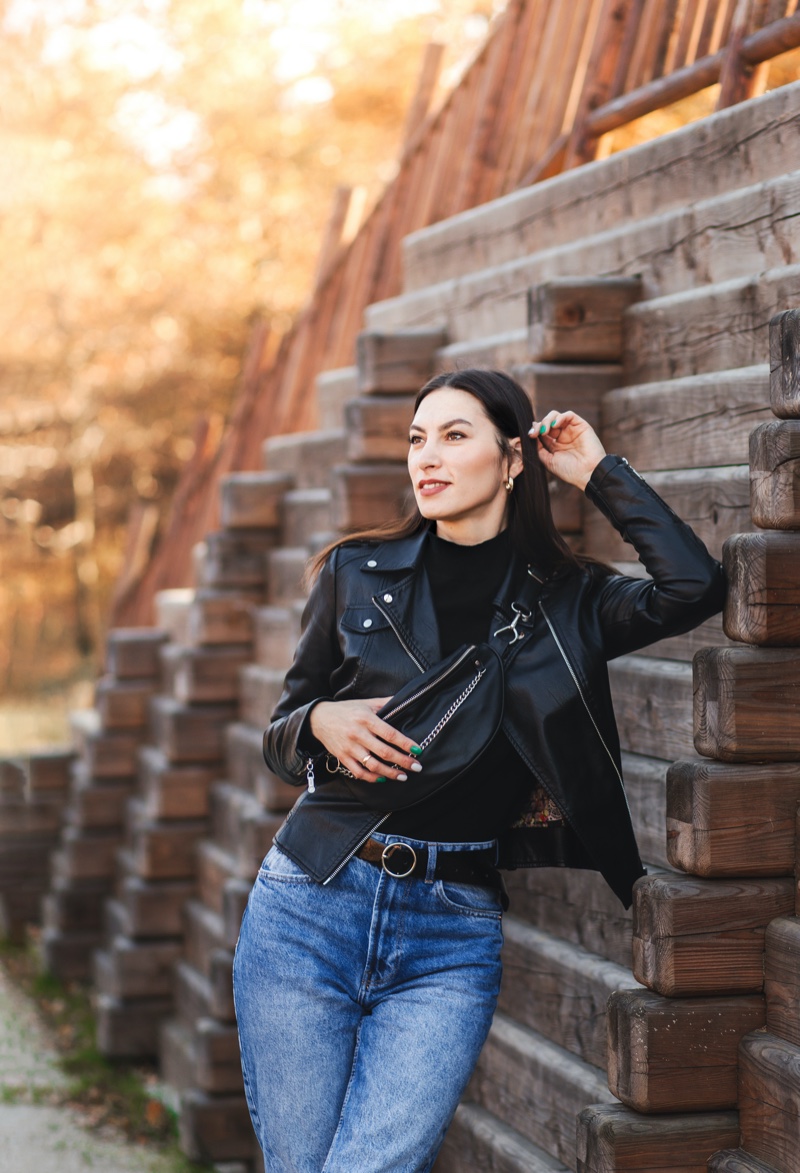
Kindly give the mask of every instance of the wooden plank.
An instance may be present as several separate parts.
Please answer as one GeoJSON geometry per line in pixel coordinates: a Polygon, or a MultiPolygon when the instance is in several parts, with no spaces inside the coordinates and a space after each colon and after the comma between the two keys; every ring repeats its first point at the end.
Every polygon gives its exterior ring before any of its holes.
{"type": "Polygon", "coordinates": [[[131,1004],[103,993],[97,993],[94,1002],[97,1024],[97,1048],[108,1059],[134,1059],[153,1058],[158,1055],[159,1026],[171,1010],[171,999],[149,999],[131,1004]]]}
{"type": "Polygon", "coordinates": [[[493,1173],[567,1173],[567,1169],[538,1146],[533,1145],[518,1133],[492,1114],[474,1104],[462,1103],[458,1108],[435,1164],[436,1173],[462,1173],[466,1170],[489,1170],[493,1173]]]}
{"type": "Polygon", "coordinates": [[[293,487],[294,478],[289,474],[255,471],[229,473],[220,482],[220,516],[223,527],[234,529],[276,529],[280,524],[280,504],[284,493],[293,487]]]}
{"type": "Polygon", "coordinates": [[[769,322],[770,369],[770,403],[773,413],[782,420],[800,417],[800,309],[792,309],[776,314],[769,322]]]}
{"type": "Polygon", "coordinates": [[[622,746],[629,752],[664,759],[670,759],[692,753],[692,674],[690,665],[675,661],[636,656],[622,656],[608,664],[615,713],[622,746]]]}
{"type": "Polygon", "coordinates": [[[326,488],[297,489],[286,492],[282,505],[282,524],[281,528],[282,544],[289,547],[311,546],[319,533],[328,533],[331,529],[331,496],[330,489],[326,488]]]}
{"type": "Polygon", "coordinates": [[[190,878],[195,877],[197,869],[196,850],[199,842],[207,831],[207,823],[205,819],[189,820],[152,821],[148,819],[140,803],[134,801],[129,809],[129,828],[130,848],[137,875],[146,880],[160,880],[190,878]]]}
{"type": "Polygon", "coordinates": [[[274,529],[258,530],[222,530],[207,534],[204,538],[198,585],[219,589],[257,589],[263,586],[265,578],[265,553],[277,544],[278,532],[274,529]]]}
{"type": "Polygon", "coordinates": [[[235,1025],[222,1024],[211,1018],[202,1018],[195,1023],[194,1032],[195,1086],[203,1091],[214,1094],[229,1094],[243,1090],[243,1081],[237,1029],[235,1025]]]}
{"type": "Polygon", "coordinates": [[[336,529],[343,532],[369,528],[383,523],[392,517],[403,513],[411,499],[411,487],[406,466],[354,464],[337,466],[333,472],[332,480],[333,502],[333,521],[336,529]]]}
{"type": "Polygon", "coordinates": [[[225,881],[238,875],[237,858],[220,845],[207,839],[197,843],[197,894],[201,902],[213,911],[221,915],[223,911],[222,892],[225,881]]]}
{"type": "Polygon", "coordinates": [[[578,1117],[577,1173],[702,1173],[706,1173],[706,1161],[717,1150],[739,1144],[738,1116],[733,1112],[679,1114],[643,1119],[639,1114],[618,1105],[588,1107],[578,1117]]]}
{"type": "Polygon", "coordinates": [[[255,1143],[247,1105],[243,1095],[210,1095],[194,1088],[186,1090],[181,1097],[179,1120],[179,1140],[181,1151],[191,1159],[197,1161],[219,1162],[240,1160],[249,1161],[255,1150],[255,1143]]]}
{"type": "Polygon", "coordinates": [[[729,762],[791,761],[800,757],[800,668],[796,654],[792,649],[731,647],[702,649],[694,659],[694,742],[697,753],[729,762]]]}
{"type": "Polygon", "coordinates": [[[540,419],[552,409],[561,411],[572,410],[585,419],[596,429],[600,428],[601,404],[608,393],[620,385],[622,378],[622,368],[618,363],[593,364],[538,363],[513,364],[510,372],[527,393],[531,401],[535,417],[540,419]]]}
{"type": "Polygon", "coordinates": [[[149,701],[156,691],[157,682],[154,678],[143,681],[124,680],[120,681],[110,676],[104,676],[95,683],[95,706],[100,716],[103,728],[109,731],[141,730],[146,726],[149,701]]]}
{"type": "Polygon", "coordinates": [[[151,731],[155,742],[172,764],[209,764],[222,759],[224,750],[224,732],[227,724],[235,717],[236,707],[232,705],[214,705],[192,706],[184,705],[172,698],[160,696],[153,699],[151,706],[151,731]]]}
{"type": "Polygon", "coordinates": [[[346,435],[342,427],[344,407],[348,399],[356,397],[355,368],[324,372],[317,377],[316,383],[320,414],[320,427],[314,431],[271,436],[265,440],[262,448],[264,467],[269,471],[293,475],[297,488],[328,488],[330,468],[340,461],[346,435]],[[338,413],[338,426],[330,426],[322,421],[325,411],[338,413]],[[327,396],[331,401],[330,405],[324,402],[327,396]]]}
{"type": "Polygon", "coordinates": [[[53,882],[44,898],[43,913],[43,922],[46,929],[59,933],[100,933],[103,925],[103,908],[106,897],[105,888],[76,888],[57,880],[53,882]]]}
{"type": "Polygon", "coordinates": [[[358,336],[356,345],[359,395],[378,393],[415,394],[432,374],[436,351],[447,343],[444,329],[423,328],[385,333],[362,331],[358,336]]]}
{"type": "MultiPolygon", "coordinates": [[[[126,913],[126,935],[135,938],[175,937],[182,936],[182,905],[195,894],[195,883],[190,880],[160,880],[151,883],[134,874],[127,874],[117,882],[117,896],[126,913]]],[[[128,866],[133,870],[136,864],[132,861],[128,866]]]]}
{"type": "Polygon", "coordinates": [[[84,767],[79,766],[75,772],[72,792],[69,803],[64,812],[64,821],[73,827],[85,829],[121,827],[124,821],[126,805],[134,791],[133,780],[113,780],[99,781],[92,779],[84,767]]]}
{"type": "Polygon", "coordinates": [[[277,812],[288,811],[294,804],[300,792],[298,788],[291,786],[276,775],[267,767],[263,754],[263,729],[238,722],[229,725],[226,732],[226,740],[228,773],[232,781],[244,791],[249,791],[264,808],[277,812]]]}
{"type": "Polygon", "coordinates": [[[117,628],[109,631],[106,643],[106,668],[109,674],[119,679],[131,679],[158,678],[159,672],[158,652],[160,647],[168,638],[167,632],[159,628],[117,628]]]}
{"type": "Polygon", "coordinates": [[[414,397],[401,395],[362,397],[349,401],[344,411],[347,429],[346,456],[347,461],[368,463],[382,461],[405,462],[409,453],[408,429],[413,416],[414,397]]]}
{"type": "Polygon", "coordinates": [[[238,940],[242,919],[252,887],[252,881],[238,878],[230,878],[225,883],[222,890],[221,897],[225,944],[231,950],[235,949],[238,940]]]}
{"type": "Polygon", "coordinates": [[[573,944],[559,940],[511,914],[504,917],[503,976],[498,1006],[501,1011],[592,1065],[606,1068],[606,1003],[614,991],[638,986],[629,969],[592,954],[573,944]]]}
{"type": "Polygon", "coordinates": [[[728,591],[724,615],[725,632],[731,639],[763,646],[797,646],[800,642],[800,537],[792,533],[765,532],[745,535],[733,535],[723,546],[723,561],[728,579],[728,591]]]}
{"type": "Polygon", "coordinates": [[[800,1153],[797,1142],[800,1131],[800,1047],[768,1034],[752,1034],[742,1041],[740,1055],[740,1111],[742,1147],[784,1173],[800,1173],[800,1153]]]}
{"type": "Polygon", "coordinates": [[[505,876],[511,900],[511,911],[517,916],[535,924],[537,928],[558,938],[578,945],[590,952],[629,969],[631,962],[631,910],[625,910],[600,875],[593,871],[536,868],[513,871],[505,876]]]}
{"type": "Polygon", "coordinates": [[[70,714],[70,723],[76,750],[90,775],[95,778],[133,778],[136,772],[140,736],[131,732],[107,732],[102,729],[98,712],[94,710],[79,710],[70,714]]]}
{"type": "Polygon", "coordinates": [[[797,962],[800,957],[800,919],[796,916],[776,918],[767,928],[765,947],[765,992],[767,999],[767,1029],[771,1033],[800,1047],[800,1022],[798,1018],[797,1007],[800,1000],[800,967],[797,962]]]}
{"type": "Polygon", "coordinates": [[[707,880],[681,876],[660,877],[648,876],[635,884],[633,912],[633,975],[644,985],[668,998],[760,992],[763,986],[764,934],[770,919],[794,911],[794,886],[791,879],[707,880]]]}
{"type": "Polygon", "coordinates": [[[720,1150],[708,1162],[709,1173],[777,1173],[774,1167],[759,1160],[745,1150],[740,1148],[720,1150]]]}
{"type": "Polygon", "coordinates": [[[767,1005],[763,996],[688,998],[668,999],[644,990],[627,990],[611,993],[608,1006],[609,1089],[627,1106],[641,1113],[710,1111],[737,1107],[738,1045],[743,1036],[764,1026],[767,1005]]]}
{"type": "Polygon", "coordinates": [[[800,425],[800,421],[788,420],[763,424],[754,430],[750,439],[751,491],[752,516],[756,525],[773,529],[800,529],[800,425]]]}
{"type": "Polygon", "coordinates": [[[253,637],[253,612],[255,605],[263,601],[259,593],[227,592],[210,588],[201,588],[196,591],[190,605],[185,642],[195,646],[221,644],[251,644],[253,637]]]}
{"type": "Polygon", "coordinates": [[[167,649],[173,662],[172,681],[172,691],[175,699],[185,704],[191,704],[237,702],[239,698],[239,671],[251,658],[251,644],[237,644],[230,646],[220,645],[196,648],[177,645],[167,649]]]}
{"type": "Polygon", "coordinates": [[[648,864],[655,864],[661,867],[668,867],[666,827],[666,780],[667,762],[663,760],[622,752],[622,766],[626,794],[636,837],[642,858],[648,864]]]}
{"type": "Polygon", "coordinates": [[[139,793],[148,816],[153,819],[190,818],[203,818],[209,813],[208,795],[209,789],[217,774],[217,766],[190,765],[177,765],[172,763],[164,753],[152,746],[144,746],[140,751],[139,793]]]}
{"type": "Polygon", "coordinates": [[[603,1071],[581,1061],[566,1051],[503,1015],[497,1013],[465,1096],[496,1115],[533,1143],[544,1148],[570,1168],[575,1165],[575,1117],[587,1104],[611,1102],[603,1071]]]}
{"type": "Polygon", "coordinates": [[[733,371],[709,373],[634,387],[622,387],[605,396],[602,405],[602,440],[608,451],[623,453],[640,471],[736,465],[747,463],[749,436],[753,426],[769,419],[767,367],[755,366],[733,371]]]}
{"type": "Polygon", "coordinates": [[[220,915],[194,899],[186,903],[184,911],[185,937],[185,960],[207,978],[211,978],[214,961],[214,954],[219,951],[224,951],[224,929],[220,915]]]}
{"type": "Polygon", "coordinates": [[[292,662],[299,637],[299,626],[296,622],[294,610],[287,606],[270,605],[259,608],[255,613],[255,655],[256,661],[266,667],[287,671],[292,662]]]}
{"type": "Polygon", "coordinates": [[[63,933],[46,928],[42,933],[39,945],[39,954],[43,971],[52,975],[63,983],[75,981],[86,982],[91,978],[93,951],[102,944],[102,932],[63,933]]]}
{"type": "Polygon", "coordinates": [[[272,606],[289,606],[299,599],[305,598],[308,592],[307,574],[310,552],[307,546],[299,547],[282,547],[269,552],[267,556],[267,586],[265,597],[272,606]]]}
{"type": "MultiPolygon", "coordinates": [[[[688,469],[671,472],[654,472],[647,475],[647,482],[697,534],[715,557],[721,557],[724,541],[734,532],[750,532],[754,527],[750,514],[750,472],[747,465],[721,468],[688,469]]],[[[586,552],[605,561],[624,562],[631,558],[631,548],[597,509],[586,509],[584,520],[586,552]]]]}
{"type": "Polygon", "coordinates": [[[619,361],[623,350],[622,322],[624,311],[641,297],[641,281],[636,278],[559,278],[538,285],[529,290],[528,307],[529,345],[532,358],[539,362],[570,361],[612,363],[619,361]]]}
{"type": "Polygon", "coordinates": [[[53,857],[53,874],[71,882],[106,880],[113,877],[115,870],[116,852],[122,844],[121,828],[98,829],[88,832],[68,826],[63,831],[58,852],[53,857]]]}
{"type": "Polygon", "coordinates": [[[765,766],[735,765],[695,758],[674,763],[667,772],[666,821],[669,862],[675,867],[699,877],[793,875],[795,850],[795,818],[800,795],[800,766],[796,763],[771,763],[765,766]]]}
{"type": "Polygon", "coordinates": [[[96,955],[95,981],[99,992],[121,999],[136,998],[172,998],[172,970],[181,953],[181,943],[173,941],[137,942],[117,935],[109,944],[107,949],[96,955]]]}

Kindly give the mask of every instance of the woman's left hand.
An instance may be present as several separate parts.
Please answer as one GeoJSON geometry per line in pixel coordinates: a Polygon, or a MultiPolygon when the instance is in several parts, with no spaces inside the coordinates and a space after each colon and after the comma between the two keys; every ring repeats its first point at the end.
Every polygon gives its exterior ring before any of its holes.
{"type": "Polygon", "coordinates": [[[593,428],[583,419],[572,411],[561,412],[551,411],[540,421],[535,421],[528,435],[539,440],[538,451],[539,458],[547,470],[560,479],[583,490],[596,466],[606,454],[605,450],[593,428]]]}

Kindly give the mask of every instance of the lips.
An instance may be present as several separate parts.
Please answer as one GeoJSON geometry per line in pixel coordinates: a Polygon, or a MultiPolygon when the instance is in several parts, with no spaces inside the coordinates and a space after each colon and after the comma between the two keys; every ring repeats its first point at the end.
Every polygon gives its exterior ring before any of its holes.
{"type": "Polygon", "coordinates": [[[450,483],[446,482],[431,479],[420,481],[418,485],[418,492],[424,496],[433,496],[447,488],[450,483]]]}

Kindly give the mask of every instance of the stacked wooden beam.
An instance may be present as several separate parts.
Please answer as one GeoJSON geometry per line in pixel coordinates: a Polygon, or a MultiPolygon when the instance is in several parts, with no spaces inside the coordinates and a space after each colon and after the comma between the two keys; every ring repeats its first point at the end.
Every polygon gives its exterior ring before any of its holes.
{"type": "Polygon", "coordinates": [[[117,854],[115,896],[105,906],[106,939],[93,961],[99,1048],[112,1057],[154,1056],[158,1053],[160,1025],[172,1013],[176,966],[184,953],[184,936],[196,933],[195,899],[216,873],[197,847],[209,831],[211,785],[223,776],[227,729],[238,713],[240,668],[252,658],[255,607],[263,600],[268,560],[277,543],[283,499],[294,480],[282,473],[233,474],[222,482],[220,531],[210,534],[195,555],[196,588],[185,599],[164,598],[174,638],[161,647],[162,691],[151,699],[149,709],[149,744],[139,752],[137,785],[125,811],[125,844],[117,854]]]}
{"type": "Polygon", "coordinates": [[[63,810],[68,794],[73,755],[71,750],[55,749],[0,759],[0,937],[13,940],[22,940],[26,925],[41,922],[41,899],[49,884],[50,856],[58,842],[63,810]]]}
{"type": "Polygon", "coordinates": [[[76,753],[58,850],[54,853],[49,891],[45,897],[41,948],[43,965],[62,980],[84,980],[90,976],[92,951],[102,939],[103,901],[113,888],[116,852],[122,846],[125,805],[135,788],[138,749],[146,737],[148,706],[158,687],[160,677],[159,648],[167,637],[161,630],[117,629],[109,634],[107,649],[107,673],[96,684],[94,709],[73,712],[71,719],[76,753]]]}

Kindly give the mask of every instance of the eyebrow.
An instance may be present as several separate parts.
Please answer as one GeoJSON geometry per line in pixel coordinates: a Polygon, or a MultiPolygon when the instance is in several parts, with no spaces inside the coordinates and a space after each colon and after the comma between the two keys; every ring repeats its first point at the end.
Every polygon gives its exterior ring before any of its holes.
{"type": "MultiPolygon", "coordinates": [[[[471,421],[464,418],[455,418],[441,425],[439,430],[444,431],[456,424],[465,424],[469,426],[473,426],[471,421]]],[[[425,429],[416,424],[412,423],[409,430],[415,430],[423,433],[425,429]]]]}

